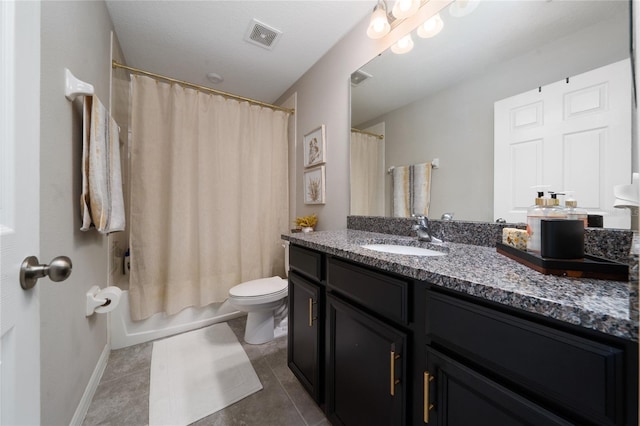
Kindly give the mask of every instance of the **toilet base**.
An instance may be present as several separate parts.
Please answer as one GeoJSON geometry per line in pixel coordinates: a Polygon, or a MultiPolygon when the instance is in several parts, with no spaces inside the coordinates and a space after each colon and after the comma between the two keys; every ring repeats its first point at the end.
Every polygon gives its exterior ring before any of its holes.
{"type": "Polygon", "coordinates": [[[274,339],[274,321],[273,310],[265,310],[263,311],[254,311],[248,312],[244,338],[245,342],[251,344],[262,344],[270,341],[274,339]]]}

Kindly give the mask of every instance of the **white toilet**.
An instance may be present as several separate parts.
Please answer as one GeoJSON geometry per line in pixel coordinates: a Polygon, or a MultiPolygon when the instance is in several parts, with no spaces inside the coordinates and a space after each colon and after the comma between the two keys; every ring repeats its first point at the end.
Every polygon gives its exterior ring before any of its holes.
{"type": "MultiPolygon", "coordinates": [[[[244,339],[248,344],[261,344],[272,340],[280,335],[287,334],[287,317],[288,310],[287,306],[288,282],[286,278],[274,277],[258,279],[242,283],[233,287],[229,291],[229,303],[236,309],[243,312],[247,312],[247,318],[244,339]]],[[[285,245],[285,270],[288,275],[289,252],[288,241],[285,245]]]]}

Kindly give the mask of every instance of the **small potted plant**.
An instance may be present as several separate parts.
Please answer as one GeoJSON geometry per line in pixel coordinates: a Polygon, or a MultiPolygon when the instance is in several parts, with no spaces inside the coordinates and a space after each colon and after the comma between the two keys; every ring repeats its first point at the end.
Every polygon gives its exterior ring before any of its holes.
{"type": "Polygon", "coordinates": [[[307,216],[297,217],[295,221],[296,226],[301,229],[302,232],[312,232],[317,223],[317,218],[316,214],[312,214],[307,216]]]}

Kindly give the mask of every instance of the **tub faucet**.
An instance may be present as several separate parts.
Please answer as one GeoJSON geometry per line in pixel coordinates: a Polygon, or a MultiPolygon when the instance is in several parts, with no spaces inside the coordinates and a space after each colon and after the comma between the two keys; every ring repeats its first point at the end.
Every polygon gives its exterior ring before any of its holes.
{"type": "Polygon", "coordinates": [[[431,234],[429,226],[429,222],[427,217],[422,215],[413,215],[412,216],[418,221],[411,228],[416,231],[417,235],[419,241],[424,241],[429,242],[440,243],[443,241],[437,238],[436,238],[431,234]]]}

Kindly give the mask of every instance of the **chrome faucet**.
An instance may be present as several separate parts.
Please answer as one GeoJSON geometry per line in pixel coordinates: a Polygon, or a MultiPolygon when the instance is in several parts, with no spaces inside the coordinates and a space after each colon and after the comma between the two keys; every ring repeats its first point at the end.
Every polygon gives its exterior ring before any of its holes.
{"type": "Polygon", "coordinates": [[[417,235],[419,241],[424,241],[429,242],[440,243],[443,241],[434,237],[431,233],[429,227],[429,222],[427,217],[422,215],[416,215],[412,215],[418,222],[412,226],[412,229],[416,231],[417,235]]]}

